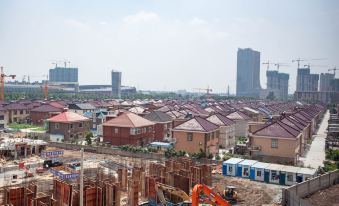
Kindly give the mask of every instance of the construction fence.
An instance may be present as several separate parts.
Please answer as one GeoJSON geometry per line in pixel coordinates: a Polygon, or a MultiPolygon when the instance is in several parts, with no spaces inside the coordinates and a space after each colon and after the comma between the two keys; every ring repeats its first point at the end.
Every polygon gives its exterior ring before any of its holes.
{"type": "Polygon", "coordinates": [[[332,186],[332,185],[339,184],[339,170],[335,170],[335,171],[330,172],[310,179],[301,183],[292,186],[287,188],[283,188],[282,191],[282,205],[287,206],[308,206],[312,205],[306,200],[302,198],[304,198],[320,190],[322,190],[332,186]]]}

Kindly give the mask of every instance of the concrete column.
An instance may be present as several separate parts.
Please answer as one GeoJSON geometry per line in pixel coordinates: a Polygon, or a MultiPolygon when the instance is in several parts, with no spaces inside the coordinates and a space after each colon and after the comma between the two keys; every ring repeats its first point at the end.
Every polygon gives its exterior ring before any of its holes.
{"type": "Polygon", "coordinates": [[[24,157],[28,156],[27,155],[27,148],[25,146],[24,151],[24,157]]]}

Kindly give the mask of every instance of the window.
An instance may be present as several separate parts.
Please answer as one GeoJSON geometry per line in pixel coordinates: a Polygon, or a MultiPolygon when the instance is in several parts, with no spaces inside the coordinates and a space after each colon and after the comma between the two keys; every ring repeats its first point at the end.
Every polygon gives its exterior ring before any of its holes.
{"type": "Polygon", "coordinates": [[[232,173],[233,169],[233,167],[229,165],[228,166],[228,172],[231,173],[232,173]]]}
{"type": "Polygon", "coordinates": [[[148,132],[152,132],[152,127],[150,127],[152,126],[148,127],[148,132]]]}
{"type": "Polygon", "coordinates": [[[187,141],[192,141],[193,139],[193,134],[191,133],[187,133],[187,141]]]}
{"type": "Polygon", "coordinates": [[[256,172],[256,176],[259,177],[261,177],[262,173],[262,171],[258,170],[256,172]]]}
{"type": "Polygon", "coordinates": [[[20,114],[23,114],[23,110],[20,110],[20,114]]]}
{"type": "Polygon", "coordinates": [[[243,168],[243,176],[249,176],[249,171],[248,173],[249,169],[247,168],[243,168]]]}
{"type": "Polygon", "coordinates": [[[13,111],[14,115],[17,115],[17,110],[15,110],[13,111]]]}
{"type": "Polygon", "coordinates": [[[293,182],[293,174],[292,173],[288,173],[287,176],[287,181],[292,182],[293,182]]]}
{"type": "Polygon", "coordinates": [[[83,123],[79,123],[79,128],[82,128],[83,127],[83,123]]]}
{"type": "Polygon", "coordinates": [[[130,135],[135,135],[136,133],[136,128],[130,128],[130,135]]]}
{"type": "Polygon", "coordinates": [[[4,120],[4,115],[0,115],[0,120],[4,120]]]}
{"type": "Polygon", "coordinates": [[[271,148],[278,148],[278,139],[271,139],[271,148]]]}
{"type": "Polygon", "coordinates": [[[146,128],[142,128],[142,133],[146,133],[147,128],[145,127],[146,128]]]}
{"type": "Polygon", "coordinates": [[[118,128],[114,128],[114,132],[116,135],[119,131],[119,129],[118,128]]]}
{"type": "Polygon", "coordinates": [[[73,128],[73,124],[70,124],[69,127],[71,130],[73,128]]]}
{"type": "Polygon", "coordinates": [[[55,129],[59,129],[59,123],[55,123],[55,129]]]}
{"type": "Polygon", "coordinates": [[[137,128],[136,131],[137,134],[141,134],[141,128],[137,128]]]}
{"type": "Polygon", "coordinates": [[[274,180],[278,180],[279,178],[279,174],[278,176],[277,171],[272,170],[271,173],[271,179],[274,180]]]}
{"type": "Polygon", "coordinates": [[[206,141],[209,141],[210,139],[210,134],[205,134],[206,141]]]}

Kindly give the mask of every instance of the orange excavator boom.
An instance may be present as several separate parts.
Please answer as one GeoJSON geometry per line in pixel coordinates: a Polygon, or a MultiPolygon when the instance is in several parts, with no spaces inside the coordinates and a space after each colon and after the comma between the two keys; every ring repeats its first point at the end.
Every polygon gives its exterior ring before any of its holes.
{"type": "Polygon", "coordinates": [[[217,206],[231,206],[231,205],[228,201],[223,199],[222,197],[207,186],[202,184],[198,184],[194,186],[192,193],[192,206],[198,206],[199,204],[200,198],[200,194],[203,193],[205,197],[204,203],[205,202],[207,202],[212,205],[217,206]]]}

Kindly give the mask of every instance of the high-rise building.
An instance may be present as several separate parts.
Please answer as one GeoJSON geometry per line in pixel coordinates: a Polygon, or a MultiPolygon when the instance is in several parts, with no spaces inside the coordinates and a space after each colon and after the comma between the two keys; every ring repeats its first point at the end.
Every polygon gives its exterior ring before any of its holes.
{"type": "Polygon", "coordinates": [[[288,88],[289,74],[284,73],[280,73],[277,71],[268,71],[266,72],[267,80],[267,87],[268,91],[272,91],[277,99],[283,100],[287,100],[288,96],[288,88]]]}
{"type": "Polygon", "coordinates": [[[117,98],[121,98],[121,72],[112,70],[111,72],[112,88],[112,96],[116,97],[117,98]]]}
{"type": "Polygon", "coordinates": [[[318,91],[319,78],[319,74],[311,74],[310,72],[310,68],[298,68],[297,75],[297,80],[296,91],[300,92],[305,91],[318,91]]]}
{"type": "Polygon", "coordinates": [[[252,48],[247,48],[243,49],[239,48],[237,54],[237,73],[236,92],[237,97],[238,96],[253,97],[259,98],[261,88],[260,83],[260,52],[250,49],[252,48]]]}
{"type": "Polygon", "coordinates": [[[333,90],[331,88],[331,82],[334,78],[334,74],[330,73],[321,73],[320,76],[320,86],[319,91],[329,91],[333,90]]]}
{"type": "Polygon", "coordinates": [[[55,69],[50,69],[49,72],[49,80],[50,82],[65,83],[78,83],[78,68],[74,68],[58,67],[53,68],[55,69]]]}

